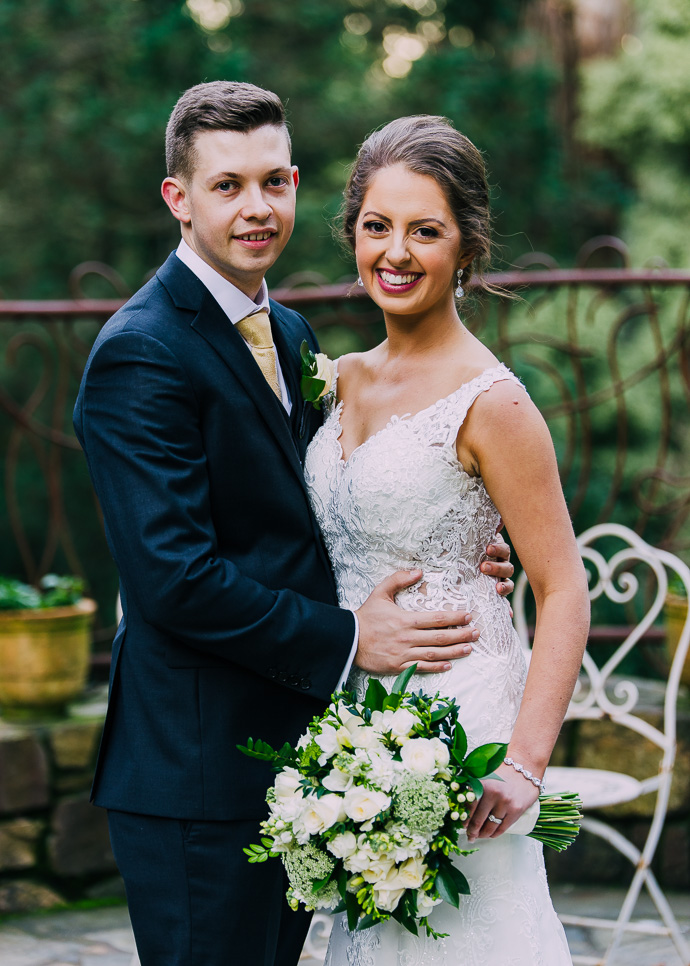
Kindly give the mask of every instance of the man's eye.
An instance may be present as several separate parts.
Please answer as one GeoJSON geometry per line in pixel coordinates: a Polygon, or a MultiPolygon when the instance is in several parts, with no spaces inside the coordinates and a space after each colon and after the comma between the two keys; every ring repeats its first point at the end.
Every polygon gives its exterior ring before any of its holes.
{"type": "Polygon", "coordinates": [[[269,179],[267,184],[271,187],[281,187],[287,184],[287,180],[285,177],[277,176],[269,179]]]}
{"type": "Polygon", "coordinates": [[[224,181],[218,184],[218,189],[222,191],[226,191],[231,190],[232,186],[232,182],[228,181],[224,181]]]}

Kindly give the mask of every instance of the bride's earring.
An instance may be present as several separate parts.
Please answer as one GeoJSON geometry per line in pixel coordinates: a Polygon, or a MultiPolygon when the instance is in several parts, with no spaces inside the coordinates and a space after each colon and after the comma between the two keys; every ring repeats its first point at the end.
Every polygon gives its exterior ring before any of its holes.
{"type": "Polygon", "coordinates": [[[358,276],[357,281],[357,285],[361,287],[364,287],[364,284],[360,276],[358,276]]]}
{"type": "Polygon", "coordinates": [[[455,290],[455,297],[460,300],[464,295],[464,289],[462,285],[462,280],[464,272],[463,268],[457,271],[457,286],[455,290]]]}

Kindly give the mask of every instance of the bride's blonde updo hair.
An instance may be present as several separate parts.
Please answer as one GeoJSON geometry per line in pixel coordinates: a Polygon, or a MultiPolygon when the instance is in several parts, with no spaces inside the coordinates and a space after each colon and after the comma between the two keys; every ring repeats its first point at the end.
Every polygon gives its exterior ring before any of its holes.
{"type": "Polygon", "coordinates": [[[493,289],[482,277],[490,262],[490,226],[489,193],[484,162],[480,152],[469,139],[454,128],[449,120],[441,116],[417,115],[397,119],[369,135],[361,146],[350,173],[340,214],[340,231],[344,240],[354,251],[356,223],[367,191],[374,175],[383,168],[401,164],[413,172],[432,177],[443,191],[460,230],[463,251],[473,257],[465,269],[463,286],[474,273],[483,289],[493,289]]]}

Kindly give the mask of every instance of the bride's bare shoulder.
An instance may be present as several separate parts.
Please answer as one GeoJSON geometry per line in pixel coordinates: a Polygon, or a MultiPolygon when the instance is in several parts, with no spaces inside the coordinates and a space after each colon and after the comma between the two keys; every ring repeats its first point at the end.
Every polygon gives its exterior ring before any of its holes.
{"type": "Polygon", "coordinates": [[[338,380],[338,394],[341,398],[343,387],[354,385],[365,379],[375,366],[376,349],[363,352],[357,352],[349,353],[338,358],[337,362],[338,380]]]}
{"type": "Polygon", "coordinates": [[[352,352],[341,356],[337,359],[337,363],[339,376],[347,376],[356,374],[367,368],[371,363],[371,358],[373,350],[365,352],[352,352]]]}

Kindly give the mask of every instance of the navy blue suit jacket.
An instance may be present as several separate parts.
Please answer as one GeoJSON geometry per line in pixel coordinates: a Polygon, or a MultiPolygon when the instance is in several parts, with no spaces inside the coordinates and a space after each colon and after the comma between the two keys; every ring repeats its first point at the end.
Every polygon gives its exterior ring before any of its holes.
{"type": "Polygon", "coordinates": [[[307,496],[300,462],[321,417],[299,394],[300,347],[303,338],[316,348],[314,333],[299,314],[271,302],[272,329],[294,407],[290,418],[266,382],[241,337],[199,279],[173,253],[151,281],[108,321],[96,340],[85,369],[73,419],[103,512],[107,538],[120,575],[124,616],[113,646],[110,699],[94,784],[94,803],[113,809],[174,818],[217,820],[252,818],[265,814],[265,792],[272,776],[267,767],[241,755],[235,747],[251,736],[275,743],[296,739],[312,716],[321,710],[339,680],[354,640],[354,615],[338,608],[333,576],[307,496]]]}

